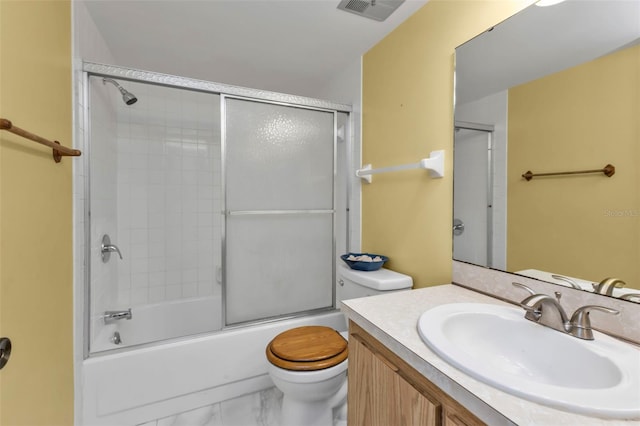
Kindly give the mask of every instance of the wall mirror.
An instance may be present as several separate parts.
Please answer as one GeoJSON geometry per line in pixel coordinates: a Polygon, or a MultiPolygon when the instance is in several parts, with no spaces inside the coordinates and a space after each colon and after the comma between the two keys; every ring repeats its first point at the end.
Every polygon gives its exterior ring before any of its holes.
{"type": "Polygon", "coordinates": [[[604,1],[570,0],[544,8],[535,4],[457,48],[456,52],[453,255],[454,259],[640,303],[640,107],[640,1],[604,1]]]}

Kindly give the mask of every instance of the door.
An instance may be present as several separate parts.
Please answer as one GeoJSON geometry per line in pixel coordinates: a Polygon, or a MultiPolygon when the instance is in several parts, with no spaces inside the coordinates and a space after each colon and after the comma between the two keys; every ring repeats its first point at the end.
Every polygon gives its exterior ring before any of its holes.
{"type": "Polygon", "coordinates": [[[491,132],[458,128],[455,133],[454,152],[454,214],[453,245],[454,259],[485,266],[492,267],[491,246],[491,167],[490,155],[491,132]]]}
{"type": "Polygon", "coordinates": [[[226,324],[229,325],[331,308],[334,302],[333,291],[335,200],[334,178],[335,172],[335,112],[283,105],[266,102],[225,97],[224,137],[226,194],[225,257],[225,290],[226,324]]]}

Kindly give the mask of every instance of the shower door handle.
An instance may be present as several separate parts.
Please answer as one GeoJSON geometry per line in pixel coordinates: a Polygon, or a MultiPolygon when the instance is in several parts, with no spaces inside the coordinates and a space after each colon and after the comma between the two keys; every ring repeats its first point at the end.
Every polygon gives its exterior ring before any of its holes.
{"type": "Polygon", "coordinates": [[[123,259],[122,255],[119,249],[116,245],[111,244],[110,237],[106,233],[102,239],[101,251],[101,255],[103,263],[107,263],[110,259],[111,253],[116,251],[120,258],[123,259]]]}

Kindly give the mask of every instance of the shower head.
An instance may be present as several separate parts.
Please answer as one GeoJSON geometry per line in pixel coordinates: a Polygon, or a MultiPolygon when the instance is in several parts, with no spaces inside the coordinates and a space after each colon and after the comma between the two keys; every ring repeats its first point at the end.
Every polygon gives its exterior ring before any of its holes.
{"type": "Polygon", "coordinates": [[[127,105],[131,105],[137,102],[137,97],[130,92],[125,89],[121,86],[114,80],[110,78],[103,78],[103,84],[106,84],[107,82],[111,83],[116,87],[117,87],[120,92],[122,95],[123,100],[127,105]]]}

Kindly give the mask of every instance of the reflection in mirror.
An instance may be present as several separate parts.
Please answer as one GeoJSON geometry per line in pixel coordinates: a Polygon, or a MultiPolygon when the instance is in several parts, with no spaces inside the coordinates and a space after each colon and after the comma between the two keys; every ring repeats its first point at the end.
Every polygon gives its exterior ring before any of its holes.
{"type": "Polygon", "coordinates": [[[456,49],[455,137],[454,146],[454,259],[529,276],[556,284],[617,297],[640,303],[640,172],[637,164],[640,151],[640,1],[575,1],[570,0],[550,7],[530,7],[456,49]],[[522,175],[529,171],[535,174],[602,169],[607,163],[615,166],[615,174],[609,177],[601,173],[550,175],[527,180],[522,175]]]}

